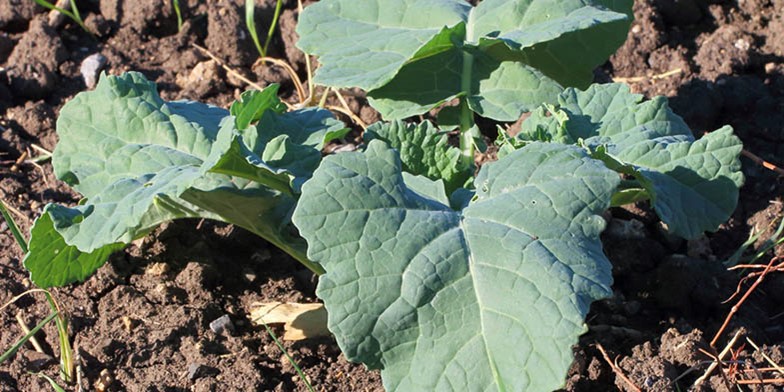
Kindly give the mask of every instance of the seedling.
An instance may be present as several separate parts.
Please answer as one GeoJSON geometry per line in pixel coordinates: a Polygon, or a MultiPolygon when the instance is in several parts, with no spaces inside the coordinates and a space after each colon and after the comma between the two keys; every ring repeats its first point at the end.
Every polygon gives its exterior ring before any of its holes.
{"type": "MultiPolygon", "coordinates": [[[[28,333],[21,339],[9,350],[0,357],[0,363],[4,362],[7,358],[14,354],[20,347],[37,333],[37,331],[54,318],[57,329],[60,352],[60,364],[61,376],[65,382],[70,382],[73,378],[74,366],[71,347],[68,335],[68,322],[50,292],[46,290],[40,290],[45,294],[47,302],[52,312],[51,314],[28,333]]],[[[26,242],[17,225],[9,213],[3,201],[0,199],[0,213],[5,221],[17,243],[24,253],[28,253],[29,250],[26,242]]],[[[18,297],[10,302],[14,302],[18,297]]]]}
{"type": "Polygon", "coordinates": [[[262,318],[255,321],[260,321],[266,330],[268,334],[273,340],[276,345],[283,353],[287,360],[292,366],[295,370],[300,378],[303,382],[307,388],[308,392],[315,392],[315,391],[307,377],[296,362],[291,356],[279,340],[274,332],[262,318]]]}
{"type": "Polygon", "coordinates": [[[102,265],[109,255],[167,220],[197,217],[217,219],[244,227],[284,250],[320,276],[317,293],[328,310],[330,328],[347,358],[380,369],[387,390],[409,391],[450,389],[454,384],[468,390],[553,390],[562,385],[591,302],[611,294],[612,273],[599,237],[606,224],[600,215],[611,205],[648,199],[673,234],[691,238],[718,227],[735,210],[740,183],[740,142],[727,126],[698,140],[662,97],[647,101],[620,84],[588,86],[592,68],[603,61],[624,38],[631,3],[541,0],[484,0],[476,8],[457,0],[417,1],[385,0],[368,1],[322,0],[301,13],[300,47],[321,57],[316,80],[331,87],[361,87],[389,121],[368,126],[364,150],[321,158],[323,145],[348,131],[323,108],[290,110],[277,98],[277,85],[245,93],[228,111],[195,102],[164,102],[153,85],[137,73],[104,77],[94,91],[83,92],[62,108],[57,125],[60,142],[52,157],[55,173],[88,199],[73,208],[49,204],[32,228],[30,251],[24,261],[33,281],[44,287],[80,282],[102,265]],[[479,144],[475,115],[503,121],[516,120],[523,111],[532,111],[518,135],[499,138],[499,161],[485,164],[475,176],[474,151],[479,144]],[[422,113],[450,100],[458,100],[457,110],[442,109],[437,122],[406,123],[401,118],[422,113]],[[460,148],[449,145],[447,133],[456,128],[460,131],[460,148]],[[395,15],[381,22],[376,15],[395,15]]]}
{"type": "Polygon", "coordinates": [[[92,32],[87,28],[83,21],[79,11],[76,4],[76,0],[69,0],[71,11],[65,9],[57,6],[45,0],[33,0],[38,4],[48,9],[53,10],[65,15],[71,19],[76,23],[86,32],[92,36],[92,32]]]}
{"type": "Polygon", "coordinates": [[[267,52],[279,18],[283,0],[277,0],[273,18],[269,27],[263,47],[260,43],[256,29],[254,15],[255,17],[255,0],[245,0],[245,20],[247,28],[260,55],[263,58],[267,56],[267,52]]]}
{"type": "Polygon", "coordinates": [[[172,5],[175,12],[177,18],[178,32],[182,30],[183,21],[180,7],[179,2],[179,0],[172,0],[172,5]]]}

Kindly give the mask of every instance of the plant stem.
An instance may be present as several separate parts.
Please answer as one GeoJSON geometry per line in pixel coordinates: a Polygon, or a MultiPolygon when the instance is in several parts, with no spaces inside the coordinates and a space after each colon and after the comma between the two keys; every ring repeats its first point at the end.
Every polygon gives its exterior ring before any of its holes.
{"type": "Polygon", "coordinates": [[[277,0],[277,1],[272,21],[268,31],[267,36],[265,40],[264,47],[263,46],[264,53],[267,53],[271,39],[277,24],[282,6],[282,0],[277,0]]]}
{"type": "Polygon", "coordinates": [[[24,336],[20,339],[8,350],[0,356],[0,363],[5,362],[9,358],[15,354],[27,341],[50,321],[57,316],[57,312],[53,312],[47,317],[42,321],[40,322],[24,336]]]}
{"type": "Polygon", "coordinates": [[[183,24],[181,11],[179,5],[179,0],[172,0],[173,7],[177,18],[178,28],[178,32],[182,30],[182,24],[183,24]]]}
{"type": "Polygon", "coordinates": [[[60,351],[60,363],[61,377],[65,382],[70,383],[73,379],[74,366],[71,346],[68,337],[68,321],[62,314],[58,306],[49,292],[45,292],[46,298],[51,310],[57,315],[54,320],[57,328],[60,351]]]}
{"type": "Polygon", "coordinates": [[[463,50],[462,78],[461,79],[461,90],[464,95],[460,98],[460,147],[462,154],[461,159],[466,166],[470,166],[474,164],[474,143],[471,129],[474,125],[473,113],[468,104],[467,98],[471,92],[471,79],[474,57],[471,53],[463,50]]]}

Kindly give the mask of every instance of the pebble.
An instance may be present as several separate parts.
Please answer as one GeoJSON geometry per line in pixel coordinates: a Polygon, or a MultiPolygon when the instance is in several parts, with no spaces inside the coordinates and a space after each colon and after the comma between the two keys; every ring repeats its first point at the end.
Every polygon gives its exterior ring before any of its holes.
{"type": "Polygon", "coordinates": [[[82,61],[80,68],[80,72],[84,78],[85,84],[89,90],[94,88],[98,80],[100,72],[106,64],[107,60],[106,57],[99,53],[96,53],[89,56],[82,61]]]}
{"type": "Polygon", "coordinates": [[[192,363],[188,365],[187,378],[192,381],[199,378],[201,374],[200,374],[203,367],[201,364],[196,363],[192,363]]]}
{"type": "Polygon", "coordinates": [[[234,326],[229,317],[229,315],[224,315],[219,318],[211,322],[210,322],[209,326],[212,331],[217,334],[221,334],[225,332],[232,333],[234,330],[234,326]]]}

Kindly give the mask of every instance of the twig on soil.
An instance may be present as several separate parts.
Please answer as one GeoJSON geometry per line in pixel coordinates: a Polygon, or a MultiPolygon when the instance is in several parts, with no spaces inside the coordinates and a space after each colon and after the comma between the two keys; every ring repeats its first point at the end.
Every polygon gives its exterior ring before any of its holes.
{"type": "Polygon", "coordinates": [[[615,373],[624,381],[629,385],[631,389],[637,392],[642,392],[640,388],[635,385],[623,372],[609,357],[607,353],[601,344],[597,342],[594,345],[600,352],[605,360],[615,373]]]}
{"type": "Polygon", "coordinates": [[[707,380],[707,379],[716,367],[720,365],[723,359],[734,345],[736,342],[742,331],[740,330],[735,333],[732,339],[731,338],[726,347],[716,356],[709,353],[708,352],[709,356],[714,357],[714,360],[703,375],[695,381],[694,386],[700,385],[707,380]]]}
{"type": "Polygon", "coordinates": [[[642,82],[648,80],[655,80],[667,78],[681,73],[683,72],[682,68],[678,68],[659,74],[647,76],[627,77],[612,77],[613,82],[626,83],[637,83],[642,82]]]}
{"type": "MultiPolygon", "coordinates": [[[[16,313],[15,317],[17,321],[25,335],[30,334],[30,330],[22,316],[21,313],[16,313]]],[[[37,352],[42,353],[44,352],[40,344],[34,336],[31,336],[29,340],[37,352]]]]}
{"type": "Polygon", "coordinates": [[[26,158],[27,160],[28,152],[24,151],[14,163],[10,169],[11,172],[15,172],[19,170],[19,165],[20,165],[25,162],[26,158]]]}
{"type": "Polygon", "coordinates": [[[784,378],[777,378],[775,379],[766,379],[744,380],[736,380],[737,385],[738,384],[745,385],[749,385],[772,384],[779,384],[784,383],[784,378]]]}
{"type": "Polygon", "coordinates": [[[780,176],[784,176],[784,169],[783,169],[772,163],[766,161],[754,154],[745,149],[741,151],[742,154],[753,161],[759,165],[780,175],[780,176]]]}
{"type": "Polygon", "coordinates": [[[769,272],[773,270],[777,270],[783,266],[781,264],[777,265],[774,269],[773,264],[781,259],[780,257],[774,257],[767,265],[763,271],[750,274],[739,282],[739,286],[748,278],[758,275],[757,279],[749,288],[744,295],[738,302],[737,304],[732,307],[720,329],[717,332],[710,344],[711,347],[715,347],[717,341],[724,331],[734,315],[736,314],[740,307],[762,281],[769,272]]]}

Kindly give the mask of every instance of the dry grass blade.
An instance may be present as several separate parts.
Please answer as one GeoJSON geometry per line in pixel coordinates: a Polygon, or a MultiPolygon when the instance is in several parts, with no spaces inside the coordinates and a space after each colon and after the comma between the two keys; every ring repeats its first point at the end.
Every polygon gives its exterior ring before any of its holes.
{"type": "Polygon", "coordinates": [[[613,82],[624,83],[637,83],[642,82],[648,80],[653,80],[662,79],[676,75],[682,73],[683,71],[680,67],[672,70],[659,74],[647,76],[627,77],[612,77],[613,82]]]}
{"type": "Polygon", "coordinates": [[[31,334],[30,341],[36,351],[40,353],[44,352],[40,344],[34,336],[32,336],[31,332],[25,321],[20,313],[16,313],[15,317],[22,330],[26,334],[31,334]]]}
{"type": "Polygon", "coordinates": [[[784,376],[784,368],[775,363],[772,359],[759,348],[757,344],[748,337],[746,337],[746,341],[757,351],[761,354],[764,359],[771,365],[771,368],[766,368],[758,369],[756,370],[763,371],[769,371],[774,370],[778,372],[784,376]]]}
{"type": "Polygon", "coordinates": [[[714,360],[703,375],[695,381],[694,386],[698,386],[705,382],[710,375],[716,367],[720,365],[724,357],[729,353],[731,349],[735,344],[741,333],[740,329],[735,334],[722,351],[716,356],[710,353],[704,352],[710,357],[714,358],[714,360]]]}

